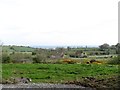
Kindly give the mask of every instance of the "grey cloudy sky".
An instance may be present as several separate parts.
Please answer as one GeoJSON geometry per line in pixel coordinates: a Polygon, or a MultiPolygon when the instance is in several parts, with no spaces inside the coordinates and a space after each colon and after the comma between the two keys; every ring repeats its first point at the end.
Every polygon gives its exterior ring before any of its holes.
{"type": "Polygon", "coordinates": [[[112,44],[116,44],[118,41],[118,1],[120,0],[0,0],[0,40],[6,45],[10,45],[8,44],[15,45],[100,45],[104,43],[112,44]]]}

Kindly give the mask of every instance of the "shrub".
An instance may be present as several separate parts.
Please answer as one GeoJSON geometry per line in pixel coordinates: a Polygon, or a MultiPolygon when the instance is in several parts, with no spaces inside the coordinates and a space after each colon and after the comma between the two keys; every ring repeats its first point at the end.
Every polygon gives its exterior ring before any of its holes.
{"type": "Polygon", "coordinates": [[[113,58],[112,60],[108,61],[108,64],[120,64],[120,55],[118,55],[118,56],[113,58]]]}
{"type": "Polygon", "coordinates": [[[8,53],[9,52],[3,52],[2,55],[2,63],[10,63],[11,59],[10,61],[10,57],[8,53]]]}
{"type": "Polygon", "coordinates": [[[10,57],[8,56],[3,56],[2,59],[2,63],[10,63],[10,57]]]}
{"type": "Polygon", "coordinates": [[[63,61],[64,63],[73,64],[74,64],[78,62],[75,60],[68,59],[64,59],[63,61]]]}
{"type": "Polygon", "coordinates": [[[33,58],[33,63],[46,63],[47,57],[45,54],[37,54],[36,57],[33,58]]]}

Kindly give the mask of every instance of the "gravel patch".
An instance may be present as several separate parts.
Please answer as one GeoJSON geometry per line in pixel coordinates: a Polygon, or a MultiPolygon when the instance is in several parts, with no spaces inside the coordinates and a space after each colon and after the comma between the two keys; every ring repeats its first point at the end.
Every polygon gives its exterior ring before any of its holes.
{"type": "Polygon", "coordinates": [[[85,87],[72,84],[68,84],[70,85],[66,84],[57,84],[43,83],[38,83],[40,84],[34,83],[30,83],[28,84],[4,84],[3,83],[2,88],[85,88],[85,87]]]}

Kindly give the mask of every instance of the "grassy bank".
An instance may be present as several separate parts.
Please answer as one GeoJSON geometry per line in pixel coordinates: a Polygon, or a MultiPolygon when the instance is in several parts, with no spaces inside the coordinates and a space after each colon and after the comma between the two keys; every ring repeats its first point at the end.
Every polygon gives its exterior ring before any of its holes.
{"type": "Polygon", "coordinates": [[[115,85],[116,87],[117,81],[116,82],[119,71],[118,73],[118,65],[114,65],[100,64],[101,65],[95,64],[62,64],[3,64],[2,67],[3,72],[2,73],[3,82],[5,82],[7,80],[11,80],[11,77],[15,78],[16,77],[27,77],[32,79],[32,82],[39,83],[39,82],[52,83],[68,83],[83,84],[83,83],[87,85],[92,83],[93,85],[91,86],[97,86],[94,84],[98,84],[97,80],[98,81],[104,80],[98,85],[104,84],[103,83],[107,85],[110,80],[112,79],[112,83],[111,81],[109,85],[115,85]],[[91,82],[94,81],[94,83],[91,82]],[[107,79],[107,83],[106,81],[107,79]]]}

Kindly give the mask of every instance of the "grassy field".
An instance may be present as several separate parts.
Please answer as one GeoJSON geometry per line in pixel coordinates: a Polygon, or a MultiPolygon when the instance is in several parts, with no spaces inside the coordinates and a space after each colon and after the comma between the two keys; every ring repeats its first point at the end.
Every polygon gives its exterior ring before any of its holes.
{"type": "Polygon", "coordinates": [[[30,52],[34,51],[34,48],[29,47],[25,46],[4,46],[2,47],[3,51],[12,52],[30,52]]]}
{"type": "Polygon", "coordinates": [[[119,73],[118,70],[118,65],[113,65],[103,64],[97,65],[99,64],[3,64],[2,67],[2,71],[3,69],[2,75],[3,81],[10,80],[11,77],[15,78],[16,77],[27,77],[32,79],[32,82],[39,83],[39,82],[52,83],[67,83],[67,84],[71,83],[78,84],[86,86],[97,87],[103,86],[110,87],[116,87],[117,83],[117,77],[119,73]]]}

